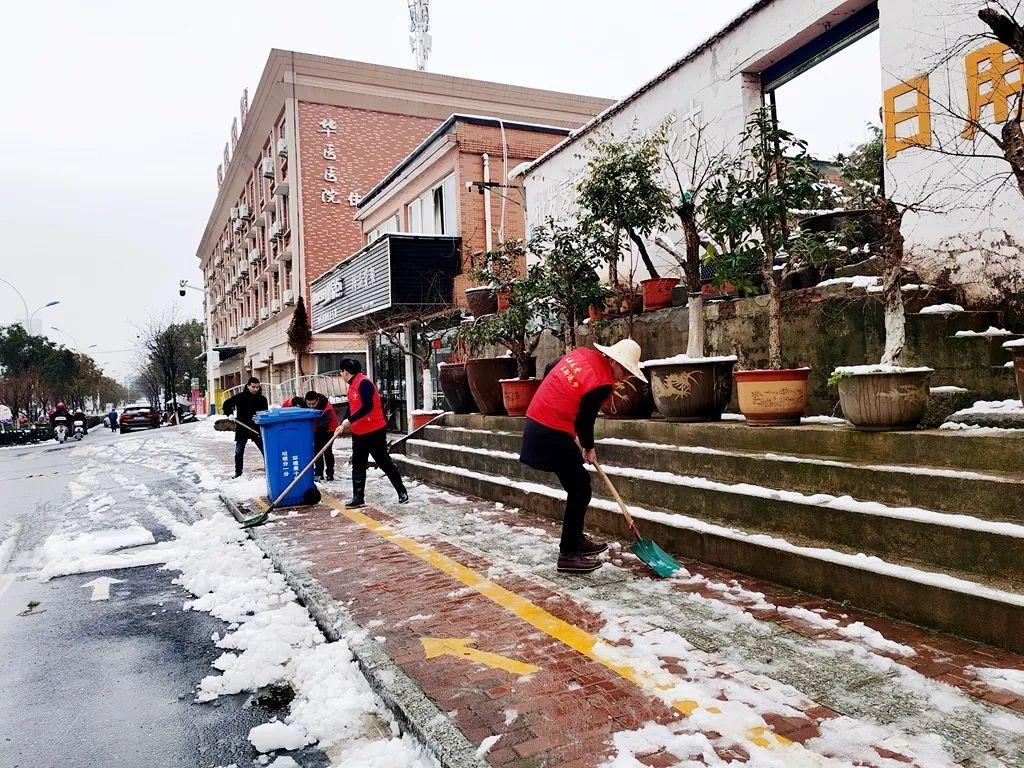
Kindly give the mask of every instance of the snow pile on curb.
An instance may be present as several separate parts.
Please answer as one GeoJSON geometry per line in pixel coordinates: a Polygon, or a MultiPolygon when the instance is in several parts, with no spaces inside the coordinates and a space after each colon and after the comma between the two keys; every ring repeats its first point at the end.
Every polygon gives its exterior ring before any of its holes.
{"type": "Polygon", "coordinates": [[[974,674],[983,682],[991,688],[1006,691],[1018,696],[1024,696],[1024,671],[1016,669],[1005,669],[989,668],[967,667],[966,670],[974,674]]]}

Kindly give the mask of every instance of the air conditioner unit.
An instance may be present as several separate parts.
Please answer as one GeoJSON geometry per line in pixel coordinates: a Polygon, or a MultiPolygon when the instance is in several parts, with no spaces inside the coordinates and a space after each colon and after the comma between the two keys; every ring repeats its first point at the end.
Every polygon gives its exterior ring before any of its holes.
{"type": "Polygon", "coordinates": [[[269,315],[269,309],[266,307],[262,307],[259,312],[259,316],[260,320],[264,320],[268,319],[269,315]]]}
{"type": "Polygon", "coordinates": [[[222,266],[223,262],[223,257],[219,254],[215,257],[214,261],[214,265],[220,267],[218,266],[222,266]]]}
{"type": "Polygon", "coordinates": [[[275,163],[273,157],[263,157],[261,164],[261,173],[264,178],[273,180],[275,177],[275,163]]]}
{"type": "Polygon", "coordinates": [[[260,260],[261,254],[259,249],[255,248],[249,252],[248,256],[248,260],[250,264],[256,264],[260,260]]]}
{"type": "Polygon", "coordinates": [[[240,262],[238,266],[238,273],[241,277],[241,275],[247,275],[249,270],[248,269],[248,265],[244,262],[240,262]]]}
{"type": "Polygon", "coordinates": [[[246,331],[254,327],[254,322],[253,318],[249,317],[242,317],[242,330],[246,331]]]}
{"type": "Polygon", "coordinates": [[[231,244],[229,241],[225,241],[222,245],[222,252],[227,253],[231,251],[231,244]]]}
{"type": "Polygon", "coordinates": [[[290,290],[285,290],[283,293],[284,304],[289,306],[295,304],[294,293],[290,290]]]}
{"type": "Polygon", "coordinates": [[[276,239],[282,237],[284,230],[283,225],[280,221],[276,221],[270,226],[268,236],[272,239],[276,239]]]}
{"type": "Polygon", "coordinates": [[[287,158],[288,154],[288,147],[287,142],[285,138],[280,138],[277,143],[277,155],[283,158],[287,158]]]}
{"type": "Polygon", "coordinates": [[[242,232],[246,227],[246,221],[240,218],[234,221],[233,229],[236,234],[242,232]]]}
{"type": "Polygon", "coordinates": [[[232,207],[230,210],[230,218],[233,222],[239,218],[239,207],[232,207]]]}
{"type": "Polygon", "coordinates": [[[270,311],[275,314],[280,312],[282,307],[280,300],[272,300],[270,306],[270,311]]]}
{"type": "Polygon", "coordinates": [[[247,221],[253,218],[252,210],[250,206],[246,204],[239,206],[239,218],[247,221]]]}
{"type": "Polygon", "coordinates": [[[232,339],[235,339],[239,335],[237,326],[233,326],[229,329],[230,331],[230,335],[232,339]]]}

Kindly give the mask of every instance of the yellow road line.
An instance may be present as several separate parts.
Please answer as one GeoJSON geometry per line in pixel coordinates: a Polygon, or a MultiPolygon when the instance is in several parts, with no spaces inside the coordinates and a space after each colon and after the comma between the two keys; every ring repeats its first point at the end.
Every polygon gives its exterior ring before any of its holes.
{"type": "MultiPolygon", "coordinates": [[[[656,698],[667,688],[648,673],[603,657],[600,651],[613,649],[607,643],[586,631],[555,616],[515,593],[504,588],[453,559],[411,538],[401,535],[388,525],[347,507],[336,499],[324,493],[322,503],[336,510],[352,521],[382,537],[457,580],[537,629],[620,676],[656,698]]],[[[792,748],[794,758],[801,757],[805,759],[793,765],[824,764],[824,759],[763,726],[747,729],[744,736],[753,744],[766,749],[779,748],[792,748]]],[[[673,708],[687,716],[701,709],[713,715],[721,714],[721,710],[711,703],[702,705],[696,701],[685,699],[671,702],[673,708]]],[[[263,509],[267,506],[262,500],[258,500],[263,509]]]]}

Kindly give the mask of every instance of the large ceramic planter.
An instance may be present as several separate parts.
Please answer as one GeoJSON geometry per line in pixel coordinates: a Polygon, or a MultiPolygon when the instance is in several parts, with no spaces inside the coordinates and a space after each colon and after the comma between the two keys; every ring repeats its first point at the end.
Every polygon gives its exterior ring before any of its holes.
{"type": "Polygon", "coordinates": [[[1024,344],[1018,341],[1012,341],[1010,342],[1005,342],[1002,346],[1012,354],[1013,358],[1013,367],[1017,388],[1022,401],[1024,403],[1024,344]]]}
{"type": "Polygon", "coordinates": [[[485,315],[497,313],[498,309],[498,300],[494,290],[490,287],[478,287],[466,289],[466,298],[468,310],[473,317],[481,317],[485,315]]]}
{"type": "Polygon", "coordinates": [[[672,290],[679,282],[679,278],[652,278],[642,281],[644,312],[672,306],[672,290]]]}
{"type": "Polygon", "coordinates": [[[412,415],[412,423],[410,431],[414,431],[424,426],[437,417],[443,414],[443,411],[414,411],[412,415]]]}
{"type": "Polygon", "coordinates": [[[749,426],[791,426],[798,425],[806,407],[807,393],[807,380],[810,372],[809,368],[794,369],[734,371],[734,377],[736,382],[739,407],[749,426]]]}
{"type": "Polygon", "coordinates": [[[469,387],[478,410],[485,415],[506,415],[500,380],[516,377],[517,367],[515,360],[509,357],[474,359],[467,361],[466,368],[469,387]]]}
{"type": "Polygon", "coordinates": [[[682,360],[653,361],[642,364],[650,379],[655,407],[669,422],[685,422],[719,421],[731,398],[733,382],[733,369],[736,363],[736,356],[682,360]]]}
{"type": "Polygon", "coordinates": [[[521,379],[501,379],[500,384],[502,389],[504,406],[509,416],[524,416],[528,407],[541,383],[540,379],[533,378],[521,379]]]}
{"type": "Polygon", "coordinates": [[[503,311],[509,307],[511,296],[511,291],[501,291],[496,294],[497,310],[499,312],[503,311]]]}
{"type": "Polygon", "coordinates": [[[900,372],[872,372],[856,373],[838,381],[840,401],[844,415],[859,431],[883,431],[913,429],[924,419],[927,411],[929,395],[929,381],[933,371],[929,369],[910,369],[900,372]]]}
{"type": "Polygon", "coordinates": [[[446,363],[439,366],[438,371],[439,384],[452,411],[458,414],[467,414],[476,411],[476,405],[469,387],[465,363],[446,363]]]}
{"type": "Polygon", "coordinates": [[[631,375],[616,382],[612,393],[601,406],[601,413],[608,418],[617,419],[646,419],[650,417],[654,409],[654,403],[651,393],[649,383],[645,380],[631,375]]]}

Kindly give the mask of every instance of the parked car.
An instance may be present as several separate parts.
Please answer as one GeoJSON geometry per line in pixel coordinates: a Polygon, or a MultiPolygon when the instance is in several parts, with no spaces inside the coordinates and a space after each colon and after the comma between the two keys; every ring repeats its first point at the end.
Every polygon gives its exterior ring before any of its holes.
{"type": "Polygon", "coordinates": [[[129,406],[124,409],[119,419],[119,432],[123,434],[134,429],[151,429],[160,427],[160,416],[156,409],[150,406],[143,405],[141,406],[129,406]]]}

